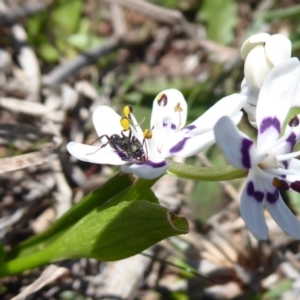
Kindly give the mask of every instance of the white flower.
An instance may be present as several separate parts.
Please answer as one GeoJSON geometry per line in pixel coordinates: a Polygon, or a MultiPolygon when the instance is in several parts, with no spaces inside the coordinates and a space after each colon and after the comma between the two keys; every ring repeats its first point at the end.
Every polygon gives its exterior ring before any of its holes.
{"type": "Polygon", "coordinates": [[[184,127],[187,116],[187,104],[181,92],[175,89],[169,89],[161,92],[154,100],[150,126],[152,137],[145,139],[145,136],[133,114],[129,113],[132,124],[127,132],[124,132],[124,126],[120,124],[121,117],[111,108],[107,106],[98,106],[93,114],[93,122],[100,140],[104,143],[105,146],[86,145],[74,142],[68,143],[67,148],[70,153],[78,159],[88,162],[102,164],[121,165],[121,170],[128,173],[132,173],[140,177],[148,179],[155,178],[165,173],[168,167],[168,164],[165,158],[174,155],[185,157],[193,155],[207,148],[215,142],[213,129],[216,122],[220,117],[226,115],[232,118],[234,123],[238,123],[242,116],[241,109],[245,103],[246,97],[239,94],[235,94],[222,99],[195,121],[188,126],[184,127]]]}
{"type": "Polygon", "coordinates": [[[266,77],[273,67],[290,58],[291,56],[291,43],[289,39],[285,36],[281,34],[270,35],[266,33],[259,33],[248,38],[244,43],[241,48],[241,55],[245,62],[244,68],[245,78],[249,86],[255,90],[259,91],[266,77]]]}
{"type": "Polygon", "coordinates": [[[247,96],[247,102],[244,108],[248,115],[250,121],[255,127],[255,114],[258,96],[259,91],[269,73],[273,68],[291,57],[291,52],[292,46],[290,40],[285,36],[280,34],[270,35],[266,33],[259,33],[248,38],[241,47],[241,57],[245,60],[244,69],[245,77],[241,85],[241,93],[247,96]]]}
{"type": "Polygon", "coordinates": [[[230,164],[236,168],[249,170],[247,181],[241,196],[240,210],[248,228],[258,240],[266,240],[268,236],[268,231],[265,220],[263,210],[264,205],[281,228],[296,239],[300,239],[300,222],[291,212],[284,202],[278,188],[300,192],[300,161],[294,158],[299,155],[299,151],[292,153],[294,147],[300,138],[300,132],[299,117],[293,118],[287,126],[283,135],[281,131],[300,79],[300,64],[297,58],[291,58],[273,68],[267,77],[260,91],[257,107],[256,117],[258,128],[258,134],[256,146],[250,138],[241,132],[237,128],[228,117],[224,117],[219,120],[215,127],[216,142],[222,150],[230,164]]]}

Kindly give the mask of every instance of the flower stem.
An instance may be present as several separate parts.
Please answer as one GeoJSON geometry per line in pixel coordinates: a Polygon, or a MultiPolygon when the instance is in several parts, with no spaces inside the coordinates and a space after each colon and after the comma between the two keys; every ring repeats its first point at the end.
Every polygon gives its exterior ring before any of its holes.
{"type": "Polygon", "coordinates": [[[221,167],[201,167],[197,166],[187,165],[169,160],[168,159],[169,167],[167,173],[171,175],[183,178],[196,180],[203,181],[225,181],[240,178],[246,177],[248,170],[241,170],[235,169],[231,166],[221,167]]]}

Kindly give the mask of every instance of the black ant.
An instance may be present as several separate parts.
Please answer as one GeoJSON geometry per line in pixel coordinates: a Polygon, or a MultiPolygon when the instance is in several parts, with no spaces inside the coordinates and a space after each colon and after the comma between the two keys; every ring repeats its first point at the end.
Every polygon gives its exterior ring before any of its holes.
{"type": "MultiPolygon", "coordinates": [[[[147,156],[144,151],[143,146],[145,139],[142,144],[134,135],[133,138],[131,129],[128,136],[125,135],[123,130],[120,135],[116,134],[111,135],[110,137],[106,134],[99,137],[91,144],[93,144],[97,141],[103,139],[101,138],[106,137],[108,141],[100,147],[97,151],[102,148],[109,144],[117,153],[123,161],[126,161],[134,163],[139,163],[147,161],[147,156]]],[[[89,154],[96,153],[94,152],[89,154]]]]}

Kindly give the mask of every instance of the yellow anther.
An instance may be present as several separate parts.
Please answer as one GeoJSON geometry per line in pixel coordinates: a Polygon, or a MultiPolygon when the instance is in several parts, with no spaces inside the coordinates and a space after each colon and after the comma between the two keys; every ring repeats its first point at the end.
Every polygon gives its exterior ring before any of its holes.
{"type": "Polygon", "coordinates": [[[122,117],[120,120],[121,126],[124,128],[122,129],[126,131],[130,130],[130,123],[128,118],[126,117],[122,117]]]}
{"type": "Polygon", "coordinates": [[[162,93],[157,96],[157,100],[158,102],[161,101],[164,96],[164,94],[162,93]]]}
{"type": "Polygon", "coordinates": [[[272,182],[272,185],[277,188],[278,188],[282,187],[282,183],[279,179],[275,177],[272,182]]]}
{"type": "Polygon", "coordinates": [[[148,129],[145,129],[143,133],[145,139],[151,139],[152,137],[152,131],[148,129]]]}
{"type": "Polygon", "coordinates": [[[179,112],[183,111],[182,107],[181,107],[180,103],[177,103],[175,107],[174,106],[174,111],[177,112],[178,111],[179,112]]]}
{"type": "Polygon", "coordinates": [[[124,107],[123,112],[126,118],[127,117],[129,120],[130,118],[130,113],[132,113],[132,106],[128,105],[124,107]]]}

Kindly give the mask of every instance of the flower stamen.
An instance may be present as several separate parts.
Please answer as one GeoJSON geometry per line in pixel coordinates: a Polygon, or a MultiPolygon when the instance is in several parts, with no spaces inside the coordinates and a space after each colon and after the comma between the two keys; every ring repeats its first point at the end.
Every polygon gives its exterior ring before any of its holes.
{"type": "Polygon", "coordinates": [[[120,123],[123,128],[123,131],[127,131],[130,130],[130,124],[129,120],[127,116],[124,116],[126,117],[122,117],[120,120],[120,123]]]}
{"type": "Polygon", "coordinates": [[[158,95],[157,98],[157,102],[159,106],[166,106],[168,101],[168,99],[166,95],[167,94],[162,93],[158,95]]]}
{"type": "Polygon", "coordinates": [[[131,114],[133,110],[132,106],[128,105],[124,107],[123,112],[126,118],[127,117],[129,119],[131,119],[130,114],[131,114]]]}
{"type": "Polygon", "coordinates": [[[277,188],[281,188],[286,191],[289,189],[289,185],[285,180],[279,179],[275,177],[272,182],[272,185],[277,188]]]}
{"type": "Polygon", "coordinates": [[[179,114],[179,124],[177,128],[177,132],[181,126],[181,114],[180,114],[183,110],[179,102],[178,102],[174,108],[174,112],[178,112],[179,114]]]}

